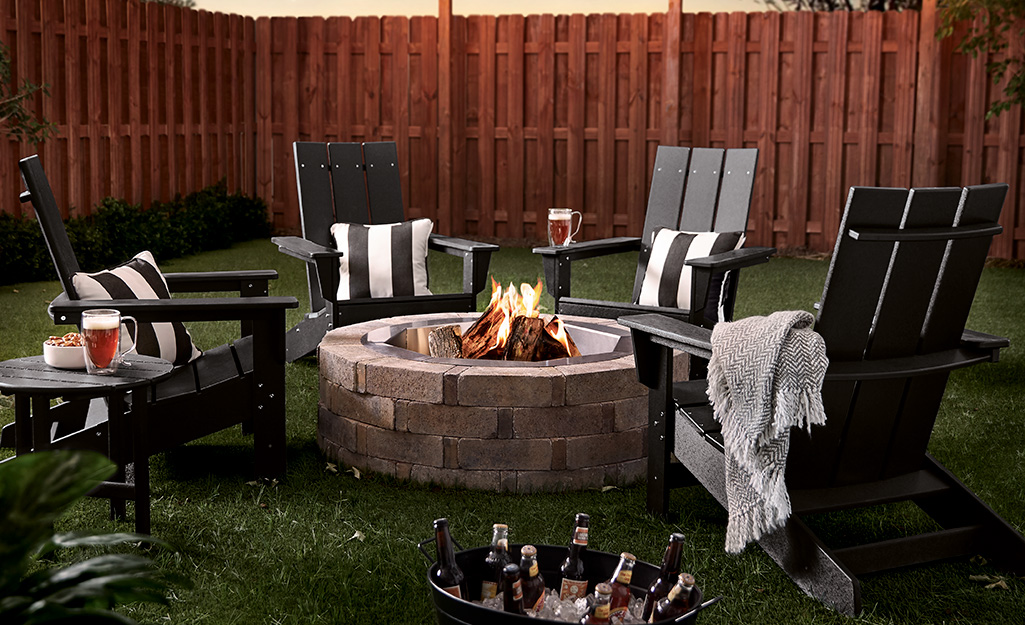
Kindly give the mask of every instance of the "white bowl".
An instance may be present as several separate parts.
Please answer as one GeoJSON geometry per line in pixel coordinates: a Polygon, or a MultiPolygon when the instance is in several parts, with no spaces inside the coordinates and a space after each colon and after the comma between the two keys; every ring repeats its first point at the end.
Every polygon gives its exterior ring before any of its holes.
{"type": "Polygon", "coordinates": [[[44,361],[51,366],[62,369],[85,369],[85,351],[83,346],[57,346],[43,342],[43,351],[44,361]]]}

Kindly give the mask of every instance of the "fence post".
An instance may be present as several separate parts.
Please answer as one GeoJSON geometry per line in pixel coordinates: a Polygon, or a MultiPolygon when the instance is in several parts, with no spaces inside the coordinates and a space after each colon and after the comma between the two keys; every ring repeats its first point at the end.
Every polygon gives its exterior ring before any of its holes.
{"type": "Polygon", "coordinates": [[[936,39],[937,21],[936,0],[923,0],[919,27],[917,79],[916,84],[916,109],[914,125],[914,139],[912,149],[912,186],[940,186],[944,148],[943,141],[945,126],[940,109],[942,105],[941,88],[944,75],[940,42],[936,39]]]}
{"type": "Polygon", "coordinates": [[[662,107],[660,143],[673,146],[678,145],[679,141],[679,125],[680,71],[682,0],[669,0],[663,35],[663,64],[664,72],[662,94],[662,107]]]}
{"type": "Polygon", "coordinates": [[[438,33],[438,150],[437,175],[438,179],[437,216],[439,233],[447,235],[453,233],[452,214],[452,183],[451,179],[453,151],[452,134],[452,98],[451,83],[452,61],[452,0],[439,0],[439,8],[437,25],[438,33]]]}

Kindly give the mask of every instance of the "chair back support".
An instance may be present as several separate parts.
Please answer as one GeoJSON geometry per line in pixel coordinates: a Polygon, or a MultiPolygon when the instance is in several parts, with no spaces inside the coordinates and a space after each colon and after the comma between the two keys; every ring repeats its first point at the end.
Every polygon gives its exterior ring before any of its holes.
{"type": "Polygon", "coordinates": [[[649,193],[633,296],[635,302],[639,294],[655,231],[662,228],[695,232],[730,232],[746,230],[753,188],[758,149],[745,149],[693,148],[670,146],[658,146],[649,193]]]}
{"type": "Polygon", "coordinates": [[[47,246],[63,289],[70,299],[78,299],[72,280],[74,274],[81,270],[67,234],[60,211],[38,155],[23,158],[19,163],[22,177],[27,191],[22,194],[22,201],[31,201],[42,229],[47,246]]]}
{"type": "MultiPolygon", "coordinates": [[[[826,341],[828,355],[832,363],[926,355],[958,347],[994,232],[970,233],[967,227],[997,223],[1008,185],[984,185],[975,187],[909,190],[852,187],[823,292],[816,328],[826,341]]],[[[793,432],[787,479],[792,487],[813,488],[858,483],[898,476],[920,469],[949,373],[941,371],[885,380],[828,381],[822,390],[828,421],[809,436],[804,432],[793,432]]]]}
{"type": "MultiPolygon", "coordinates": [[[[335,247],[329,230],[337,222],[367,224],[400,222],[404,220],[401,185],[396,148],[394,142],[352,143],[295,142],[293,146],[295,161],[302,232],[303,238],[326,247],[335,247]],[[323,210],[328,205],[332,210],[323,210]]],[[[307,277],[312,309],[319,310],[325,304],[315,266],[307,265],[307,277]]]]}

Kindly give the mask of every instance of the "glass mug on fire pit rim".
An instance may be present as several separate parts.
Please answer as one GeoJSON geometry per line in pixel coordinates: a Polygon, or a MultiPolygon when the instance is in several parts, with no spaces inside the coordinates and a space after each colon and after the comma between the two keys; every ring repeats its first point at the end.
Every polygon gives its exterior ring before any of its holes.
{"type": "Polygon", "coordinates": [[[123,362],[123,356],[135,348],[135,339],[126,349],[121,349],[121,325],[130,320],[138,331],[137,321],[132,316],[122,316],[117,309],[93,309],[82,312],[81,325],[85,355],[86,371],[90,374],[113,374],[123,362]]]}
{"type": "Polygon", "coordinates": [[[549,244],[553,246],[567,246],[573,242],[573,238],[579,231],[582,224],[582,216],[581,212],[572,210],[568,208],[550,208],[548,214],[548,232],[549,244]],[[572,220],[573,214],[577,216],[579,220],[575,229],[572,228],[572,220]]]}

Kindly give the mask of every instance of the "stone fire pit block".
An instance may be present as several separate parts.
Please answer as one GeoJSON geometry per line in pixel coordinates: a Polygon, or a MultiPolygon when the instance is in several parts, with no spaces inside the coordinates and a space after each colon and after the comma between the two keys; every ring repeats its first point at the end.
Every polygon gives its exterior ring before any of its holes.
{"type": "MultiPolygon", "coordinates": [[[[592,488],[610,484],[621,485],[644,477],[646,467],[647,388],[637,382],[632,353],[612,354],[606,360],[575,362],[583,359],[564,359],[551,366],[496,366],[467,359],[437,359],[404,350],[390,349],[385,353],[366,342],[368,332],[401,324],[431,325],[451,322],[455,318],[472,321],[478,314],[441,313],[379,320],[339,328],[328,333],[318,349],[320,380],[318,444],[327,456],[343,464],[415,481],[498,491],[527,492],[592,488]]],[[[606,327],[617,332],[626,331],[613,320],[563,317],[564,321],[606,327]]],[[[677,355],[676,379],[686,379],[686,355],[677,355]]]]}

